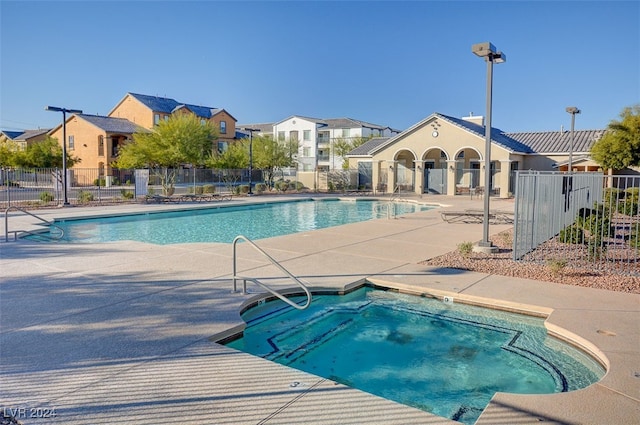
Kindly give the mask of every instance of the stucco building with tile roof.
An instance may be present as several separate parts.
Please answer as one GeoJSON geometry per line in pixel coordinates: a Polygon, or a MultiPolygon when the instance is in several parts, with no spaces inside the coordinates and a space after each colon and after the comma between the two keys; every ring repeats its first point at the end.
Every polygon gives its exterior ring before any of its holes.
{"type": "MultiPolygon", "coordinates": [[[[378,191],[387,192],[394,190],[408,191],[418,193],[438,193],[451,195],[463,193],[484,192],[485,171],[484,167],[485,137],[484,119],[481,115],[458,118],[439,113],[433,113],[426,118],[394,137],[373,138],[348,154],[350,168],[358,169],[364,180],[375,182],[378,191]]],[[[596,171],[600,168],[589,157],[589,148],[604,134],[605,130],[592,130],[574,131],[573,140],[570,131],[525,133],[506,133],[496,128],[491,128],[491,192],[502,197],[509,197],[514,191],[514,175],[516,170],[564,171],[568,169],[569,151],[573,152],[572,169],[576,171],[596,171]]]]}

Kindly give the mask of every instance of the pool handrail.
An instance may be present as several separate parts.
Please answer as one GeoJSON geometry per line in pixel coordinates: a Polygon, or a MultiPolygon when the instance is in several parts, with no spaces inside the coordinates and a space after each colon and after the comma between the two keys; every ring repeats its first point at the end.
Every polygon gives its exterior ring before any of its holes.
{"type": "Polygon", "coordinates": [[[4,215],[5,225],[5,242],[9,242],[9,233],[13,233],[14,237],[14,241],[17,240],[17,233],[26,233],[32,235],[46,238],[52,240],[58,240],[64,238],[64,229],[56,225],[52,222],[44,219],[22,208],[15,206],[10,206],[5,209],[4,215]],[[35,218],[41,221],[47,225],[56,228],[61,232],[60,236],[56,237],[43,234],[26,230],[15,230],[9,231],[8,220],[9,215],[8,214],[11,209],[22,212],[35,218]]]}
{"type": "Polygon", "coordinates": [[[247,294],[246,283],[247,280],[251,281],[286,303],[299,310],[305,310],[311,303],[312,299],[312,295],[307,286],[285,268],[278,262],[252,241],[244,235],[237,235],[233,241],[233,292],[237,292],[237,279],[243,279],[243,294],[247,294]],[[237,275],[237,259],[236,250],[237,242],[241,240],[246,242],[263,255],[275,266],[279,268],[283,272],[299,286],[303,289],[307,297],[307,301],[304,305],[300,305],[292,301],[275,290],[255,278],[237,275]]]}

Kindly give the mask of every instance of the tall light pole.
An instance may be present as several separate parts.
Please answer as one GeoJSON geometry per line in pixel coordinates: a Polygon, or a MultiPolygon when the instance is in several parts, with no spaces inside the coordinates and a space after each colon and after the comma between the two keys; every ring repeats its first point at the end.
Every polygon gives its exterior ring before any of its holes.
{"type": "Polygon", "coordinates": [[[582,113],[576,106],[566,107],[566,111],[571,115],[571,136],[569,153],[568,172],[570,174],[572,174],[573,155],[574,145],[574,137],[575,115],[582,113]]]}
{"type": "Polygon", "coordinates": [[[62,112],[63,116],[63,139],[62,143],[63,153],[62,163],[63,169],[63,206],[69,206],[67,191],[68,184],[67,177],[67,169],[66,130],[66,113],[78,114],[82,114],[82,110],[70,109],[52,106],[46,106],[45,110],[50,111],[58,112],[62,112]]]}
{"type": "Polygon", "coordinates": [[[250,134],[249,155],[249,186],[248,195],[253,195],[252,188],[252,177],[253,163],[252,142],[253,132],[256,131],[260,131],[260,129],[248,128],[244,128],[241,130],[248,131],[250,134]]]}
{"type": "Polygon", "coordinates": [[[476,55],[485,59],[487,63],[487,88],[486,111],[485,134],[485,171],[484,194],[483,236],[483,239],[477,244],[481,251],[495,252],[495,250],[489,238],[489,220],[490,202],[491,170],[490,166],[491,162],[491,130],[492,94],[493,64],[506,62],[506,55],[498,50],[489,42],[485,42],[472,45],[472,52],[476,55]]]}

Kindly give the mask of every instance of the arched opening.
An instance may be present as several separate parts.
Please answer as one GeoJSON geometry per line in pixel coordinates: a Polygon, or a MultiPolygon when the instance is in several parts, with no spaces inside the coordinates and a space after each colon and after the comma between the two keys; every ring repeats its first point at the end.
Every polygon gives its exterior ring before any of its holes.
{"type": "Polygon", "coordinates": [[[442,194],[447,194],[447,163],[448,157],[446,152],[439,148],[432,148],[425,152],[422,159],[423,165],[423,193],[442,194]]]}
{"type": "Polygon", "coordinates": [[[415,160],[417,159],[413,152],[406,150],[402,150],[397,152],[394,158],[395,169],[393,170],[394,174],[395,187],[397,187],[399,191],[415,191],[415,160]]]}

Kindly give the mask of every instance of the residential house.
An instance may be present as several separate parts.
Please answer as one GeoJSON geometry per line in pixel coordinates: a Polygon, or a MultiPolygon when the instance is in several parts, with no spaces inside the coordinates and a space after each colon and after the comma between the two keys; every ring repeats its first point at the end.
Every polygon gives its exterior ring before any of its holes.
{"type": "MultiPolygon", "coordinates": [[[[90,169],[98,169],[99,178],[105,178],[107,182],[111,181],[114,171],[111,164],[117,157],[119,148],[132,140],[135,131],[149,131],[162,120],[168,120],[171,115],[177,113],[191,113],[200,118],[202,122],[213,122],[219,130],[219,137],[214,147],[222,151],[227,144],[236,139],[236,119],[224,109],[182,103],[173,99],[133,93],[127,93],[106,116],[82,114],[74,114],[68,117],[66,122],[67,150],[70,154],[80,159],[80,163],[76,165],[76,184],[91,184],[98,176],[79,177],[79,168],[90,169]]],[[[50,135],[62,141],[63,126],[61,124],[50,131],[50,135]]]]}
{"type": "MultiPolygon", "coordinates": [[[[457,118],[438,113],[434,113],[403,132],[391,137],[374,138],[349,153],[350,168],[357,168],[365,181],[376,181],[376,190],[386,192],[398,189],[418,193],[438,193],[452,195],[484,190],[485,172],[484,166],[485,134],[484,118],[480,116],[457,118]]],[[[574,131],[573,139],[569,131],[528,133],[505,133],[496,128],[491,128],[491,144],[490,191],[508,198],[514,191],[514,171],[531,169],[541,171],[567,170],[570,151],[572,158],[572,170],[577,171],[591,171],[599,169],[588,157],[590,146],[602,136],[605,130],[590,130],[574,131]]]]}
{"type": "Polygon", "coordinates": [[[15,144],[16,148],[20,150],[25,150],[27,146],[37,142],[45,140],[50,129],[37,129],[33,130],[11,131],[4,130],[0,132],[0,143],[10,142],[15,144]]]}
{"type": "Polygon", "coordinates": [[[391,128],[349,118],[320,119],[297,115],[293,115],[281,121],[274,123],[246,124],[238,124],[238,129],[250,128],[258,131],[258,134],[268,134],[280,141],[293,140],[298,142],[297,162],[299,171],[327,171],[342,168],[343,159],[334,151],[334,143],[339,140],[353,141],[354,139],[384,136],[390,137],[401,132],[391,128]]]}
{"type": "Polygon", "coordinates": [[[183,103],[170,98],[131,93],[127,93],[119,103],[108,113],[108,117],[125,118],[144,128],[150,129],[162,120],[168,120],[171,115],[177,113],[191,113],[200,118],[202,122],[211,122],[218,128],[219,134],[217,149],[222,152],[229,143],[236,139],[236,119],[224,109],[183,103]]]}
{"type": "MultiPolygon", "coordinates": [[[[67,138],[66,143],[67,153],[81,160],[74,168],[75,179],[74,183],[82,185],[92,185],[95,178],[104,178],[109,185],[113,175],[111,164],[117,157],[119,148],[131,140],[135,131],[147,131],[140,126],[126,119],[84,114],[74,114],[66,118],[66,132],[67,138]],[[94,173],[97,167],[99,174],[94,173]],[[82,172],[78,169],[87,169],[82,172]]],[[[63,140],[63,126],[61,124],[51,130],[50,135],[59,141],[63,140]]]]}

